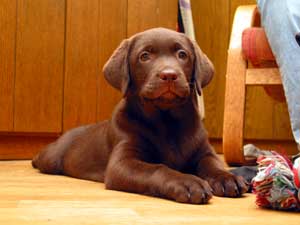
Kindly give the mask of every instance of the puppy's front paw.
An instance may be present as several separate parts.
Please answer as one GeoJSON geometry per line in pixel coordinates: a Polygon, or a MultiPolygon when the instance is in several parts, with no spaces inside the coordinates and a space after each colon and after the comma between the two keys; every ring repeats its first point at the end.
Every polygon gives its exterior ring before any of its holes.
{"type": "Polygon", "coordinates": [[[244,178],[239,176],[236,176],[226,171],[222,171],[218,173],[219,174],[213,176],[212,178],[208,179],[208,181],[213,190],[213,194],[217,196],[226,197],[239,197],[248,190],[248,185],[244,178]]]}
{"type": "Polygon", "coordinates": [[[207,181],[203,180],[202,179],[192,175],[184,175],[183,177],[174,179],[167,182],[164,186],[164,190],[165,196],[166,198],[175,200],[175,201],[183,203],[202,204],[208,203],[209,200],[212,196],[212,190],[207,181]]]}

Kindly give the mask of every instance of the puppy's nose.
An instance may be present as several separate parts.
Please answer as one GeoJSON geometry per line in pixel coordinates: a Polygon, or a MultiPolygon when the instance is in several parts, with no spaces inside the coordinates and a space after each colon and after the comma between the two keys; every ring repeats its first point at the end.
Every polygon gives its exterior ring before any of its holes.
{"type": "Polygon", "coordinates": [[[162,80],[167,81],[175,81],[178,77],[178,76],[175,70],[171,69],[164,69],[166,70],[162,70],[159,74],[159,78],[162,80]]]}

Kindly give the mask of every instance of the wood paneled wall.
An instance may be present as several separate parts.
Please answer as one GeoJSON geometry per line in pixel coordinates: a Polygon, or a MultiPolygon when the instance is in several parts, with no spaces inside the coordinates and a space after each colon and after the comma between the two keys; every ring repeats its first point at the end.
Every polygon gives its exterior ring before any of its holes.
{"type": "Polygon", "coordinates": [[[63,80],[64,51],[65,17],[65,2],[60,0],[33,0],[29,1],[23,0],[5,0],[0,3],[0,23],[1,36],[0,45],[1,49],[0,72],[0,113],[0,131],[9,132],[43,132],[56,133],[61,131],[63,80]]]}
{"type": "Polygon", "coordinates": [[[16,70],[14,88],[14,131],[29,132],[41,132],[45,131],[50,132],[59,132],[61,128],[62,105],[63,101],[62,97],[63,89],[57,87],[63,87],[64,40],[65,16],[65,3],[61,0],[33,0],[29,1],[23,0],[19,0],[17,6],[16,52],[16,70]]]}
{"type": "Polygon", "coordinates": [[[0,129],[1,133],[19,134],[60,133],[73,127],[109,118],[114,107],[121,97],[119,93],[107,84],[101,71],[104,64],[115,49],[123,39],[145,29],[160,26],[175,29],[177,18],[177,0],[156,0],[150,1],[136,0],[4,0],[0,2],[0,48],[0,129]]]}
{"type": "MultiPolygon", "coordinates": [[[[31,132],[58,133],[76,126],[109,118],[114,106],[122,96],[107,84],[101,72],[104,63],[123,39],[148,28],[160,26],[175,29],[177,18],[177,0],[41,0],[1,0],[0,5],[0,121],[0,132],[31,132]]],[[[225,84],[226,58],[232,20],[236,7],[241,4],[253,4],[256,0],[191,0],[197,41],[203,50],[213,62],[216,68],[216,74],[212,83],[204,92],[206,111],[206,126],[212,138],[221,138],[222,132],[225,84]]],[[[291,135],[286,105],[275,101],[266,95],[262,88],[249,88],[247,97],[246,126],[246,137],[256,139],[290,139],[291,135]]]]}
{"type": "MultiPolygon", "coordinates": [[[[216,72],[215,76],[212,82],[204,91],[204,95],[206,111],[206,126],[209,132],[209,136],[213,138],[222,138],[223,113],[224,107],[225,77],[228,45],[231,26],[236,8],[240,5],[247,4],[255,4],[256,0],[191,0],[196,36],[198,42],[200,46],[213,62],[215,66],[216,72]]],[[[288,140],[292,139],[290,124],[286,104],[275,101],[267,95],[262,87],[249,87],[247,91],[246,118],[245,127],[245,137],[248,139],[267,139],[288,140]]]]}
{"type": "Polygon", "coordinates": [[[1,33],[0,38],[0,131],[2,130],[13,131],[13,109],[14,89],[15,67],[15,47],[16,43],[15,39],[16,35],[16,1],[10,0],[2,0],[0,6],[0,29],[1,33]]]}

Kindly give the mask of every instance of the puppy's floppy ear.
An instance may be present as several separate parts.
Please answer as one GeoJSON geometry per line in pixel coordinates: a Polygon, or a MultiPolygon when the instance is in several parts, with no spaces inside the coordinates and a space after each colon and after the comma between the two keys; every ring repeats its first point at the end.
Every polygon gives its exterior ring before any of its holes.
{"type": "Polygon", "coordinates": [[[193,46],[195,55],[194,68],[194,77],[196,84],[197,91],[200,96],[201,94],[201,89],[207,85],[209,84],[213,77],[214,73],[214,67],[212,63],[207,56],[203,53],[198,45],[195,41],[192,41],[193,46]]]}
{"type": "Polygon", "coordinates": [[[130,39],[126,39],[121,42],[121,43],[118,48],[114,51],[112,55],[108,60],[104,66],[103,69],[104,76],[106,80],[110,83],[110,85],[117,89],[121,91],[123,95],[125,95],[127,91],[130,81],[128,54],[131,40],[130,39]]]}

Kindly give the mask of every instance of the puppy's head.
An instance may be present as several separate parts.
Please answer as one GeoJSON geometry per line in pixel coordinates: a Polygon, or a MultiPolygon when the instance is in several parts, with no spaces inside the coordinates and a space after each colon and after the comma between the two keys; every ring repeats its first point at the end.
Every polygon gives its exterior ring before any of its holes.
{"type": "Polygon", "coordinates": [[[176,107],[187,100],[195,88],[201,95],[201,89],[209,83],[212,78],[214,71],[213,66],[209,59],[202,52],[196,43],[192,41],[185,35],[174,31],[162,28],[154,28],[138,34],[122,42],[105,65],[103,70],[105,77],[110,84],[121,91],[125,96],[128,94],[137,95],[147,102],[151,102],[160,108],[164,109],[176,107]]]}

